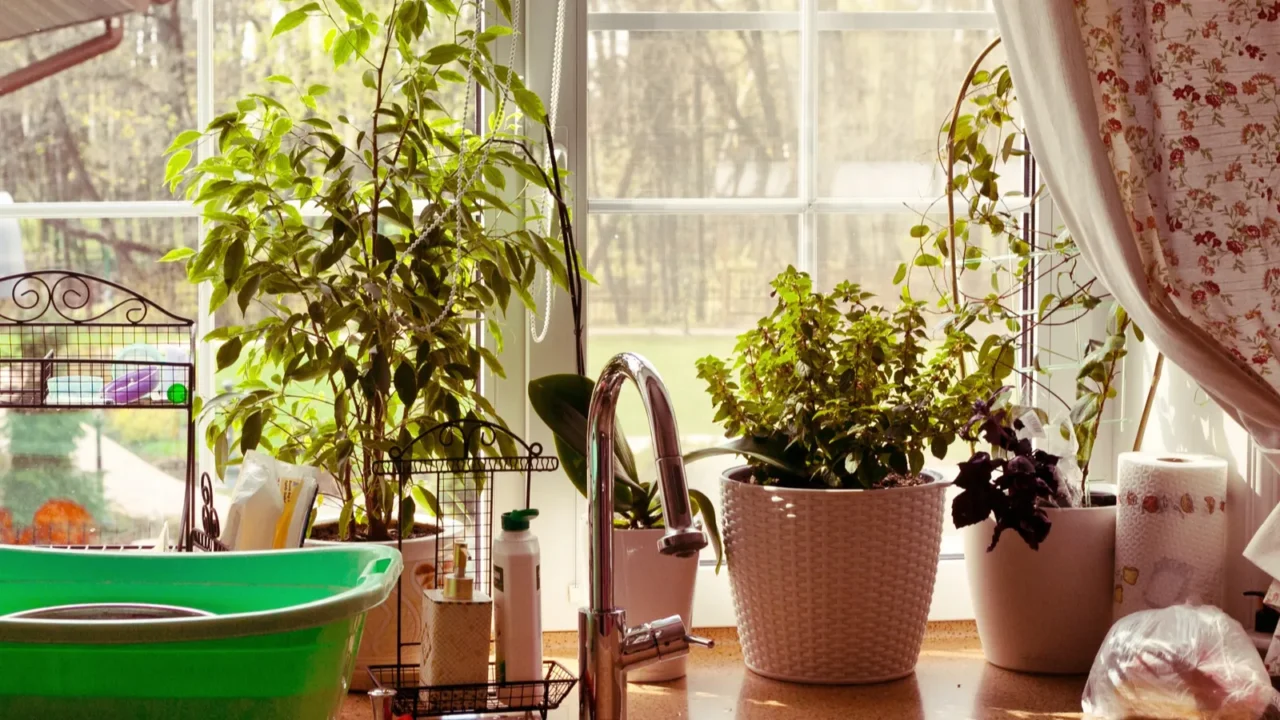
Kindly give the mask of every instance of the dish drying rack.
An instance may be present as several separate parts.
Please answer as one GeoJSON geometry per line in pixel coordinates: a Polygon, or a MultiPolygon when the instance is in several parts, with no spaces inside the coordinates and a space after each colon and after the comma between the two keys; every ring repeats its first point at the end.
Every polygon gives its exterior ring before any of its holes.
{"type": "MultiPolygon", "coordinates": [[[[438,424],[388,452],[388,459],[377,462],[374,473],[393,479],[398,484],[397,518],[403,509],[406,485],[419,484],[424,480],[434,492],[441,528],[460,528],[451,538],[454,542],[467,542],[475,562],[475,588],[491,596],[491,558],[493,521],[492,487],[498,473],[521,475],[524,481],[524,508],[530,507],[533,472],[555,472],[559,467],[558,457],[544,455],[541,443],[529,444],[506,428],[490,422],[469,419],[438,424]],[[430,448],[430,457],[415,457],[415,448],[430,448]]],[[[463,685],[433,686],[421,684],[418,665],[404,664],[404,649],[422,644],[406,637],[400,605],[401,583],[395,585],[396,608],[397,662],[393,665],[375,665],[367,668],[376,692],[395,693],[391,701],[397,717],[403,714],[415,718],[467,715],[536,713],[545,720],[549,711],[558,708],[578,680],[563,664],[551,660],[543,661],[543,679],[499,684],[492,663],[489,669],[489,682],[463,685]]],[[[443,588],[452,564],[452,548],[442,535],[435,545],[434,588],[443,588]]],[[[403,552],[403,539],[397,536],[397,547],[403,552]]]]}
{"type": "MultiPolygon", "coordinates": [[[[211,479],[205,473],[200,480],[200,498],[196,497],[196,446],[194,393],[195,321],[178,316],[129,288],[98,277],[67,271],[39,271],[0,277],[0,410],[86,410],[141,409],[184,413],[187,430],[184,497],[180,531],[173,545],[177,551],[226,551],[218,539],[219,530],[211,479]],[[198,506],[201,524],[196,526],[198,506]]],[[[78,549],[117,550],[145,549],[145,545],[96,545],[94,521],[36,523],[22,532],[29,544],[78,549]]]]}

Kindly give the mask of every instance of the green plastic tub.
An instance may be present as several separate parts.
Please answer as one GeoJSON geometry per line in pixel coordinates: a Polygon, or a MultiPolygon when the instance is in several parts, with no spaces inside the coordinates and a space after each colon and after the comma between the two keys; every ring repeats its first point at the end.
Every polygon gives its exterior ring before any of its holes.
{"type": "Polygon", "coordinates": [[[349,682],[366,612],[388,598],[403,564],[395,548],[363,544],[331,548],[249,553],[172,553],[69,551],[0,547],[0,718],[88,718],[112,720],[193,720],[207,718],[293,720],[321,720],[335,716],[349,682]],[[133,620],[16,619],[4,616],[57,606],[104,603],[138,603],[181,607],[212,614],[200,617],[133,620]]]}

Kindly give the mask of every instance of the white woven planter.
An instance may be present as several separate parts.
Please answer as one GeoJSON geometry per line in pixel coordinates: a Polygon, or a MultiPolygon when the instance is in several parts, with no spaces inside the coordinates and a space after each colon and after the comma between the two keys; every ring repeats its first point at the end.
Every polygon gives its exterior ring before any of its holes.
{"type": "Polygon", "coordinates": [[[939,481],[918,487],[882,490],[804,490],[755,486],[732,479],[742,468],[727,471],[721,478],[725,550],[745,665],[755,673],[778,680],[828,684],[880,683],[913,673],[925,633],[938,565],[947,484],[939,481]]]}

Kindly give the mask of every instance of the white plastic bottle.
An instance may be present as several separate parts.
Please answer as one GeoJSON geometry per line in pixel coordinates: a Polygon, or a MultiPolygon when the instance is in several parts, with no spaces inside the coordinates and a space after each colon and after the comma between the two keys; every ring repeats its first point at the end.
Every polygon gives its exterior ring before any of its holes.
{"type": "MultiPolygon", "coordinates": [[[[501,683],[542,680],[543,676],[540,586],[540,552],[538,540],[529,529],[529,520],[538,515],[538,510],[528,509],[504,513],[501,518],[502,530],[492,549],[495,628],[496,679],[501,683]]],[[[542,687],[499,690],[499,699],[506,705],[525,705],[542,701],[542,687]]]]}

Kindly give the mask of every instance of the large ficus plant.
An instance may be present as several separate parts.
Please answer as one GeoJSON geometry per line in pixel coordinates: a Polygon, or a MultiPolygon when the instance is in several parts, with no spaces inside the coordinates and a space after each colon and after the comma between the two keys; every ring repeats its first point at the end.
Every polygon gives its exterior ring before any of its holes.
{"type": "Polygon", "coordinates": [[[756,482],[794,487],[865,489],[912,483],[926,464],[926,453],[942,459],[973,412],[974,402],[990,394],[1012,371],[1012,354],[985,347],[975,348],[967,334],[952,330],[936,344],[928,340],[922,301],[903,300],[895,309],[879,305],[855,283],[843,282],[830,293],[815,292],[809,276],[790,267],[772,281],[777,306],[757,327],[739,336],[732,366],[712,355],[697,361],[698,376],[705,381],[731,443],[691,453],[688,459],[730,453],[744,456],[756,482]],[[967,358],[970,373],[961,370],[967,358]]]}
{"type": "MultiPolygon", "coordinates": [[[[464,419],[500,420],[476,384],[483,369],[504,372],[492,352],[478,342],[483,321],[501,348],[500,318],[514,296],[532,308],[531,286],[540,267],[562,286],[566,281],[565,258],[524,212],[530,203],[558,185],[535,161],[543,153],[520,133],[525,122],[544,123],[542,104],[509,67],[494,60],[494,42],[513,31],[494,17],[484,29],[464,23],[451,0],[397,0],[383,18],[356,0],[324,0],[297,5],[277,23],[275,36],[313,19],[331,26],[324,45],[338,74],[361,77],[363,109],[349,116],[328,111],[324,87],[274,75],[280,94],[249,94],[202,131],[183,132],[170,149],[169,180],[201,206],[208,233],[200,250],[170,253],[168,260],[185,259],[190,281],[212,284],[212,309],[234,301],[245,320],[213,330],[218,370],[234,368],[235,388],[206,403],[207,437],[220,470],[246,451],[260,447],[283,459],[316,464],[333,473],[344,505],[338,528],[341,538],[379,540],[411,530],[415,508],[436,503],[421,487],[408,493],[396,528],[396,478],[377,472],[389,451],[441,422],[464,419]],[[473,130],[476,83],[490,93],[493,109],[482,131],[473,130]],[[191,145],[203,138],[218,151],[190,169],[191,145]],[[432,45],[427,33],[448,39],[432,45]]],[[[472,451],[431,432],[413,451],[416,458],[472,451]]]]}

